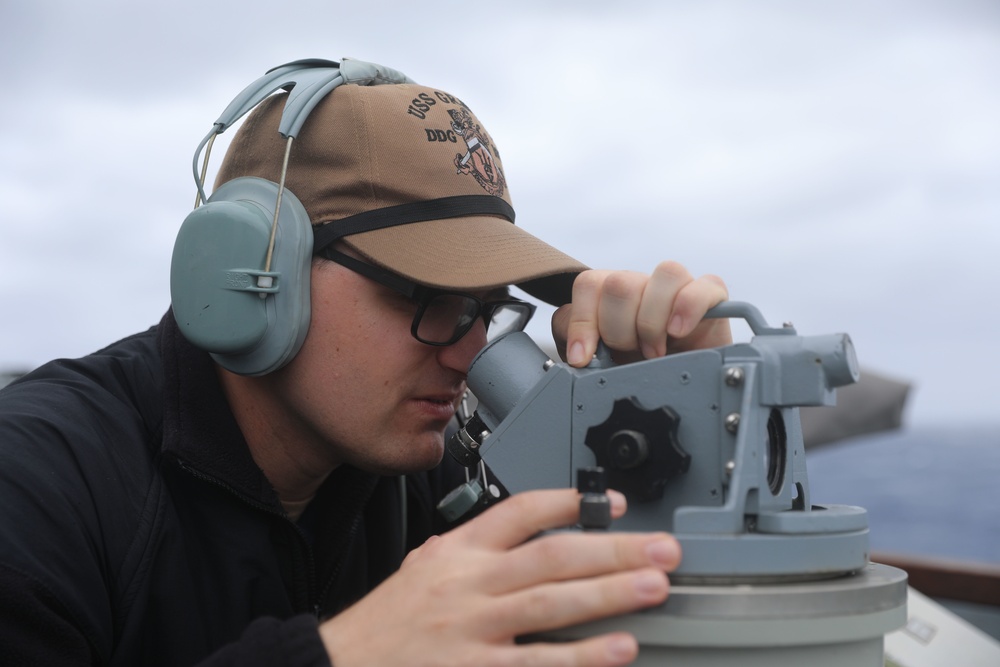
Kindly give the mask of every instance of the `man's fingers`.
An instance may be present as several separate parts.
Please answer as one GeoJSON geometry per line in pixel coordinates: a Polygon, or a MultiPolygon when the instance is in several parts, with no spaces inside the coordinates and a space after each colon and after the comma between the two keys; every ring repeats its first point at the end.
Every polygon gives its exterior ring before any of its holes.
{"type": "Polygon", "coordinates": [[[590,362],[600,339],[615,353],[614,358],[619,362],[663,356],[666,352],[719,346],[732,342],[728,324],[715,321],[703,322],[703,316],[708,309],[728,298],[728,290],[719,276],[707,275],[695,279],[683,265],[673,261],[666,261],[659,264],[650,275],[629,271],[592,270],[581,273],[574,282],[572,303],[559,308],[553,316],[553,333],[558,349],[571,366],[581,367],[590,362]]]}
{"type": "Polygon", "coordinates": [[[568,531],[550,534],[523,544],[506,555],[502,567],[504,571],[483,584],[485,589],[495,593],[502,593],[532,587],[544,582],[564,581],[572,579],[585,579],[622,571],[652,567],[662,572],[672,571],[680,564],[681,550],[677,539],[665,533],[621,533],[568,531]]]}
{"type": "Polygon", "coordinates": [[[724,318],[703,319],[707,310],[728,298],[728,291],[722,280],[716,276],[706,275],[686,286],[675,298],[674,315],[668,329],[670,336],[669,351],[674,352],[721,347],[732,343],[732,331],[729,320],[724,318]]]}
{"type": "Polygon", "coordinates": [[[599,336],[598,319],[598,312],[604,280],[612,272],[604,270],[590,270],[582,273],[575,279],[572,291],[572,306],[568,311],[569,315],[565,333],[567,343],[566,356],[567,362],[575,366],[585,365],[591,358],[596,350],[599,336]]]}
{"type": "Polygon", "coordinates": [[[587,579],[578,579],[535,586],[500,598],[494,614],[494,629],[501,637],[557,629],[629,612],[662,603],[669,593],[669,584],[666,574],[654,568],[638,569],[587,579]]]}
{"type": "MultiPolygon", "coordinates": [[[[579,518],[580,495],[576,490],[563,489],[537,490],[516,494],[502,501],[471,521],[455,529],[448,534],[449,538],[461,539],[467,543],[494,549],[509,549],[526,541],[542,532],[575,525],[579,518]]],[[[625,513],[626,501],[622,494],[609,490],[608,495],[611,502],[613,518],[625,513]]]]}
{"type": "Polygon", "coordinates": [[[570,642],[548,642],[530,640],[505,648],[491,664],[544,666],[605,667],[617,667],[632,664],[638,656],[638,643],[633,635],[623,632],[617,632],[570,642]]]}
{"type": "Polygon", "coordinates": [[[639,344],[636,322],[648,281],[648,277],[640,273],[628,271],[617,271],[606,276],[601,289],[597,312],[597,326],[599,337],[611,350],[636,350],[639,344]]]}
{"type": "Polygon", "coordinates": [[[728,291],[723,281],[718,276],[710,275],[705,275],[684,285],[676,296],[667,330],[670,336],[677,338],[682,338],[690,335],[695,328],[701,321],[708,309],[728,299],[728,291]]]}
{"type": "Polygon", "coordinates": [[[565,355],[567,362],[574,366],[582,366],[589,362],[597,348],[598,339],[614,350],[636,350],[639,346],[636,322],[649,278],[643,274],[630,271],[591,270],[580,274],[574,282],[572,304],[559,309],[553,317],[553,334],[559,348],[566,342],[565,355]]]}
{"type": "Polygon", "coordinates": [[[644,358],[653,358],[665,355],[667,351],[667,342],[668,326],[674,315],[675,301],[679,293],[694,280],[685,267],[676,262],[667,261],[659,264],[650,276],[635,321],[640,350],[644,358]]]}

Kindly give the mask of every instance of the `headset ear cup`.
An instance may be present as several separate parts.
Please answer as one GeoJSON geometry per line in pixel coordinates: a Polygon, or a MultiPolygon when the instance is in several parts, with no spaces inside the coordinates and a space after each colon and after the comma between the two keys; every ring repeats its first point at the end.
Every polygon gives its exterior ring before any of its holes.
{"type": "Polygon", "coordinates": [[[256,376],[270,373],[288,363],[300,349],[310,325],[310,275],[314,237],[307,212],[290,190],[283,191],[270,272],[264,270],[279,185],[261,178],[237,178],[222,185],[205,204],[188,215],[181,227],[173,250],[170,285],[173,314],[183,335],[196,346],[209,352],[218,364],[235,373],[256,376]]]}

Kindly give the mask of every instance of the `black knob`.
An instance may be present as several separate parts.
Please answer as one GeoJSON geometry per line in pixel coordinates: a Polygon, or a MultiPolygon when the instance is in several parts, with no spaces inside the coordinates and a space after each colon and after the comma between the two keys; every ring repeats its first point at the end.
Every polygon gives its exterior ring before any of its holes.
{"type": "Polygon", "coordinates": [[[610,486],[639,501],[650,501],[662,498],[664,487],[671,478],[689,469],[691,456],[679,445],[677,434],[680,416],[668,406],[645,410],[633,396],[617,400],[608,419],[588,430],[584,443],[595,453],[597,465],[608,469],[610,486]]]}
{"type": "Polygon", "coordinates": [[[613,434],[610,439],[608,450],[616,470],[626,470],[637,467],[644,463],[649,455],[649,446],[646,436],[641,432],[630,429],[624,429],[613,434]]]}
{"type": "Polygon", "coordinates": [[[584,530],[607,529],[612,522],[610,500],[607,495],[606,471],[599,467],[577,469],[577,490],[581,493],[579,526],[584,530]]]}

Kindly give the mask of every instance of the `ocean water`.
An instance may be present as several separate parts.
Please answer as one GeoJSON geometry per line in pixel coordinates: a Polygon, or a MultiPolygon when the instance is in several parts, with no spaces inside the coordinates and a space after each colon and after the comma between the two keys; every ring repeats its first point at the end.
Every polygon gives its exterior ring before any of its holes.
{"type": "Polygon", "coordinates": [[[807,450],[810,491],[813,504],[844,504],[864,507],[868,512],[871,551],[1000,564],[1000,427],[992,426],[946,425],[927,427],[906,427],[899,431],[847,440],[807,450]]]}

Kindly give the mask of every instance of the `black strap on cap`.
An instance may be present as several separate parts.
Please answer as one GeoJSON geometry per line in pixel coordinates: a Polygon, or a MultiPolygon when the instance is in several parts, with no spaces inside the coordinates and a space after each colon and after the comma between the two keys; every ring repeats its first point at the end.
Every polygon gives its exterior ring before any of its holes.
{"type": "Polygon", "coordinates": [[[513,223],[515,216],[513,208],[503,199],[490,195],[460,195],[409,203],[377,209],[314,226],[314,240],[313,253],[317,254],[341,238],[360,233],[411,223],[433,220],[482,215],[502,217],[513,223]]]}

